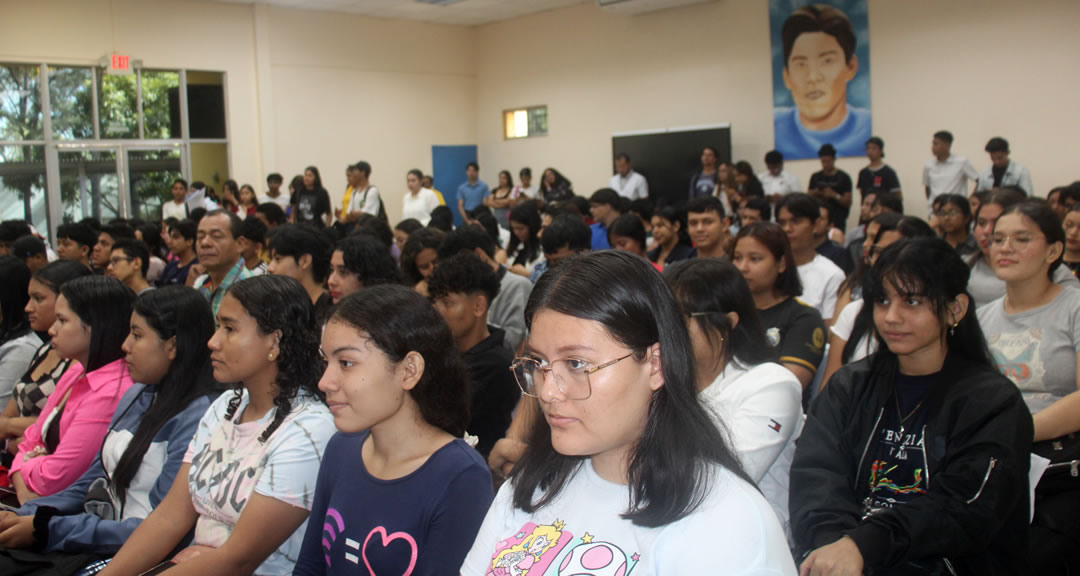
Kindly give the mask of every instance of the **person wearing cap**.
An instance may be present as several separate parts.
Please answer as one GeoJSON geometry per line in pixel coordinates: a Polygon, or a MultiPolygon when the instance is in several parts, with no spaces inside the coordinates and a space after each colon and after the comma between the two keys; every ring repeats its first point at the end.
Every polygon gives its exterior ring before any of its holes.
{"type": "Polygon", "coordinates": [[[620,196],[614,189],[604,188],[595,192],[590,198],[590,212],[595,223],[590,226],[592,234],[591,249],[595,251],[600,250],[611,249],[608,237],[608,228],[624,211],[619,207],[622,203],[620,196]]]}
{"type": "Polygon", "coordinates": [[[1029,198],[1034,195],[1030,174],[1027,168],[1022,165],[1011,160],[1008,140],[1000,137],[995,137],[990,139],[985,148],[991,159],[991,165],[981,172],[977,180],[976,191],[988,191],[1008,186],[1015,186],[1023,189],[1029,198]]]}
{"type": "Polygon", "coordinates": [[[871,193],[877,194],[883,191],[900,195],[902,191],[898,177],[894,169],[883,162],[884,155],[884,140],[874,135],[865,142],[866,155],[869,161],[868,165],[859,171],[856,186],[860,192],[860,201],[865,200],[866,196],[871,193]]]}
{"type": "Polygon", "coordinates": [[[40,239],[32,235],[24,235],[16,240],[12,245],[11,252],[12,254],[23,261],[32,275],[48,263],[48,256],[45,243],[40,239]]]}
{"type": "Polygon", "coordinates": [[[833,145],[826,143],[819,148],[818,155],[823,169],[816,172],[810,178],[808,193],[825,204],[830,216],[830,225],[842,231],[846,230],[846,225],[852,201],[852,180],[846,172],[837,168],[835,164],[837,152],[833,145]]]}

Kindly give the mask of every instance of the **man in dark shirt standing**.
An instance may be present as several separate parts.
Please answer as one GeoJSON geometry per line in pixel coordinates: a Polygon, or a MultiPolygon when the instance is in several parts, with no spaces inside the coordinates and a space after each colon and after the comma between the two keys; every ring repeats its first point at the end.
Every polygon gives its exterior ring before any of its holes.
{"type": "Polygon", "coordinates": [[[504,344],[504,331],[487,324],[489,303],[498,295],[500,284],[495,271],[474,253],[460,252],[440,262],[428,282],[429,294],[436,308],[447,322],[458,349],[463,355],[468,370],[471,387],[471,419],[466,429],[468,433],[479,437],[476,449],[486,458],[497,440],[504,437],[511,421],[512,412],[520,396],[520,391],[509,368],[514,355],[504,344]]]}
{"type": "Polygon", "coordinates": [[[836,151],[832,144],[825,144],[817,151],[823,169],[811,175],[808,191],[810,195],[825,203],[829,211],[831,224],[842,231],[846,230],[846,224],[852,202],[852,181],[849,175],[835,166],[836,151]]]}
{"type": "Polygon", "coordinates": [[[900,195],[901,191],[900,183],[896,172],[889,166],[883,162],[884,152],[884,143],[882,139],[875,136],[866,141],[866,155],[870,162],[868,166],[861,169],[858,175],[857,187],[860,191],[861,200],[865,198],[866,194],[872,191],[877,192],[885,191],[900,195]]]}

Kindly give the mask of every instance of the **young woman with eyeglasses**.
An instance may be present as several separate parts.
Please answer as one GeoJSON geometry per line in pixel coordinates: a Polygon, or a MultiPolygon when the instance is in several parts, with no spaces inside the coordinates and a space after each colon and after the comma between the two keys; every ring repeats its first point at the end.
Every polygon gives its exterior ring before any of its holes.
{"type": "Polygon", "coordinates": [[[1020,390],[1034,419],[1034,452],[1051,460],[1051,467],[1037,486],[1031,541],[1033,574],[1056,574],[1080,560],[1075,544],[1080,536],[1080,482],[1073,473],[1080,459],[1080,408],[1080,375],[1077,370],[1080,353],[1080,290],[1055,284],[1051,279],[1060,264],[1065,242],[1065,235],[1057,215],[1045,201],[1034,199],[1018,203],[1005,210],[997,220],[990,241],[990,259],[997,275],[1006,284],[1006,295],[980,308],[979,319],[998,367],[1020,390]]]}
{"type": "Polygon", "coordinates": [[[530,330],[525,355],[512,365],[520,388],[538,401],[527,448],[509,480],[501,488],[460,571],[465,576],[528,574],[537,575],[592,573],[601,567],[612,573],[655,574],[747,573],[796,574],[781,527],[767,501],[755,490],[721,432],[698,399],[692,347],[683,316],[662,277],[643,259],[621,251],[604,251],[566,260],[540,277],[530,297],[525,316],[530,330]]]}
{"type": "Polygon", "coordinates": [[[957,253],[940,238],[902,240],[883,251],[871,271],[861,314],[874,325],[879,352],[840,369],[812,405],[791,466],[790,501],[792,532],[802,559],[802,575],[917,574],[1045,574],[1027,570],[1028,478],[1032,423],[1018,391],[995,369],[966,290],[969,270],[957,253]]]}
{"type": "Polygon", "coordinates": [[[935,213],[937,220],[942,231],[942,237],[949,245],[954,247],[961,256],[977,253],[978,249],[975,239],[970,230],[972,218],[970,201],[963,196],[956,194],[947,194],[937,198],[942,202],[935,213]]]}

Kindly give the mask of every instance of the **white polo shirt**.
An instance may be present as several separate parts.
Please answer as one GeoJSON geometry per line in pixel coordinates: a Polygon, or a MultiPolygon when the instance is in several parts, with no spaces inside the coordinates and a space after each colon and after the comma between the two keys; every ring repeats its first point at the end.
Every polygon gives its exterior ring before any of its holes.
{"type": "Polygon", "coordinates": [[[777,194],[784,195],[801,192],[801,189],[797,178],[783,169],[779,175],[773,176],[768,170],[757,175],[761,183],[766,197],[777,194]]]}
{"type": "Polygon", "coordinates": [[[966,198],[970,191],[969,179],[974,180],[978,179],[978,174],[972,165],[966,158],[956,155],[951,155],[944,161],[939,161],[936,157],[928,160],[924,166],[923,175],[923,186],[930,189],[929,201],[943,194],[958,194],[966,198]]]}
{"type": "MultiPolygon", "coordinates": [[[[1010,160],[1001,181],[1001,186],[1016,186],[1024,190],[1027,196],[1030,197],[1034,195],[1032,183],[1030,174],[1027,168],[1020,164],[1010,160]]],[[[977,191],[990,190],[994,187],[993,165],[986,168],[978,177],[976,187],[977,191]]]]}
{"type": "Polygon", "coordinates": [[[621,196],[630,200],[643,199],[648,199],[648,186],[647,182],[643,176],[635,171],[631,170],[625,178],[617,173],[612,176],[609,183],[609,187],[614,190],[621,196]]]}
{"type": "Polygon", "coordinates": [[[828,322],[833,318],[839,289],[845,278],[843,271],[833,262],[820,254],[816,254],[812,261],[797,268],[803,290],[800,299],[820,312],[824,320],[828,322]]]}

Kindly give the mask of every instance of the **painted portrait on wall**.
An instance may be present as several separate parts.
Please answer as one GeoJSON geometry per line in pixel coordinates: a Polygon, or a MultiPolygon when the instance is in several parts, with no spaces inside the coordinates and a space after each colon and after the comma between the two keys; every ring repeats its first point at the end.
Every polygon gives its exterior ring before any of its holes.
{"type": "Polygon", "coordinates": [[[817,158],[819,148],[825,144],[833,144],[839,157],[864,156],[866,141],[871,135],[870,79],[868,21],[866,0],[769,0],[773,79],[775,147],[787,160],[817,158]]]}

